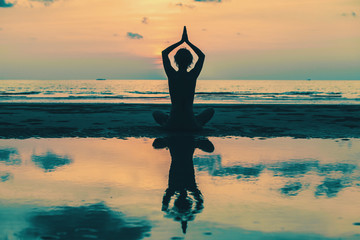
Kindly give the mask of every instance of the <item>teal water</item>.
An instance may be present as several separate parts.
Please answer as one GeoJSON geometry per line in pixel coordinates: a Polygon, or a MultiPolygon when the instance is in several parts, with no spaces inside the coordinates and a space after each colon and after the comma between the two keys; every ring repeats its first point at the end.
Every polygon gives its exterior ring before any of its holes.
{"type": "MultiPolygon", "coordinates": [[[[222,104],[287,104],[360,104],[360,81],[354,80],[310,80],[199,80],[197,84],[195,99],[195,103],[222,104]]],[[[79,103],[83,102],[88,103],[170,103],[167,84],[166,80],[54,80],[0,80],[0,102],[30,102],[79,103]]]]}
{"type": "Polygon", "coordinates": [[[170,136],[166,138],[154,139],[145,138],[113,139],[84,138],[40,139],[0,139],[0,239],[218,239],[360,239],[360,139],[342,139],[240,138],[234,137],[201,139],[190,136],[170,136]],[[165,189],[176,190],[167,203],[165,189]],[[186,192],[186,198],[180,198],[186,192]]]}

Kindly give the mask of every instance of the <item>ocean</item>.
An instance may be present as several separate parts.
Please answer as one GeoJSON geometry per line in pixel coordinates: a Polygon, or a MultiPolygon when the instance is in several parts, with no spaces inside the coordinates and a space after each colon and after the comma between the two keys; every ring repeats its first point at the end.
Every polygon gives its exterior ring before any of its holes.
{"type": "MultiPolygon", "coordinates": [[[[197,85],[194,103],[197,104],[360,104],[360,80],[198,80],[197,85]]],[[[5,103],[105,103],[145,103],[157,104],[170,103],[169,93],[166,80],[0,80],[0,102],[5,103]]]]}

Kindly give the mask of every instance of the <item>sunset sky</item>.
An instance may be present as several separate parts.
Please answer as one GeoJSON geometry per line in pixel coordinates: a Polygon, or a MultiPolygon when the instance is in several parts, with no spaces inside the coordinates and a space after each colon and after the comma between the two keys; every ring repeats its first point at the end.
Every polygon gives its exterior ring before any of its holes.
{"type": "Polygon", "coordinates": [[[0,0],[0,79],[93,79],[97,78],[120,79],[165,79],[160,56],[163,49],[180,39],[183,25],[187,26],[190,40],[206,53],[205,66],[199,78],[204,79],[360,79],[360,0],[178,0],[129,0],[0,0]]]}

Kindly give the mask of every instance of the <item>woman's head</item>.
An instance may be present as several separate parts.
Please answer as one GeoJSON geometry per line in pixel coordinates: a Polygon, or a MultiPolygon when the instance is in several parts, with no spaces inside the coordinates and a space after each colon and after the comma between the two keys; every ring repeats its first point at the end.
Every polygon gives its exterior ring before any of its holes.
{"type": "Polygon", "coordinates": [[[190,51],[185,48],[182,48],[178,50],[174,57],[176,65],[180,68],[185,68],[185,69],[189,68],[193,61],[193,57],[190,51]]]}

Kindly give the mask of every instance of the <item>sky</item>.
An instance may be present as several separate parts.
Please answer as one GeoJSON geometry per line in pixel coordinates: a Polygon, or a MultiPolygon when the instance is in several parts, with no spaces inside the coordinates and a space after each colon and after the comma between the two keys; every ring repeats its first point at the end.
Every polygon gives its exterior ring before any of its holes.
{"type": "Polygon", "coordinates": [[[183,26],[187,26],[190,41],[201,49],[206,55],[205,64],[200,79],[316,79],[334,80],[360,79],[360,0],[354,0],[126,0],[0,0],[0,79],[93,79],[97,78],[118,79],[166,79],[161,60],[161,51],[171,44],[180,40],[183,26]]]}

